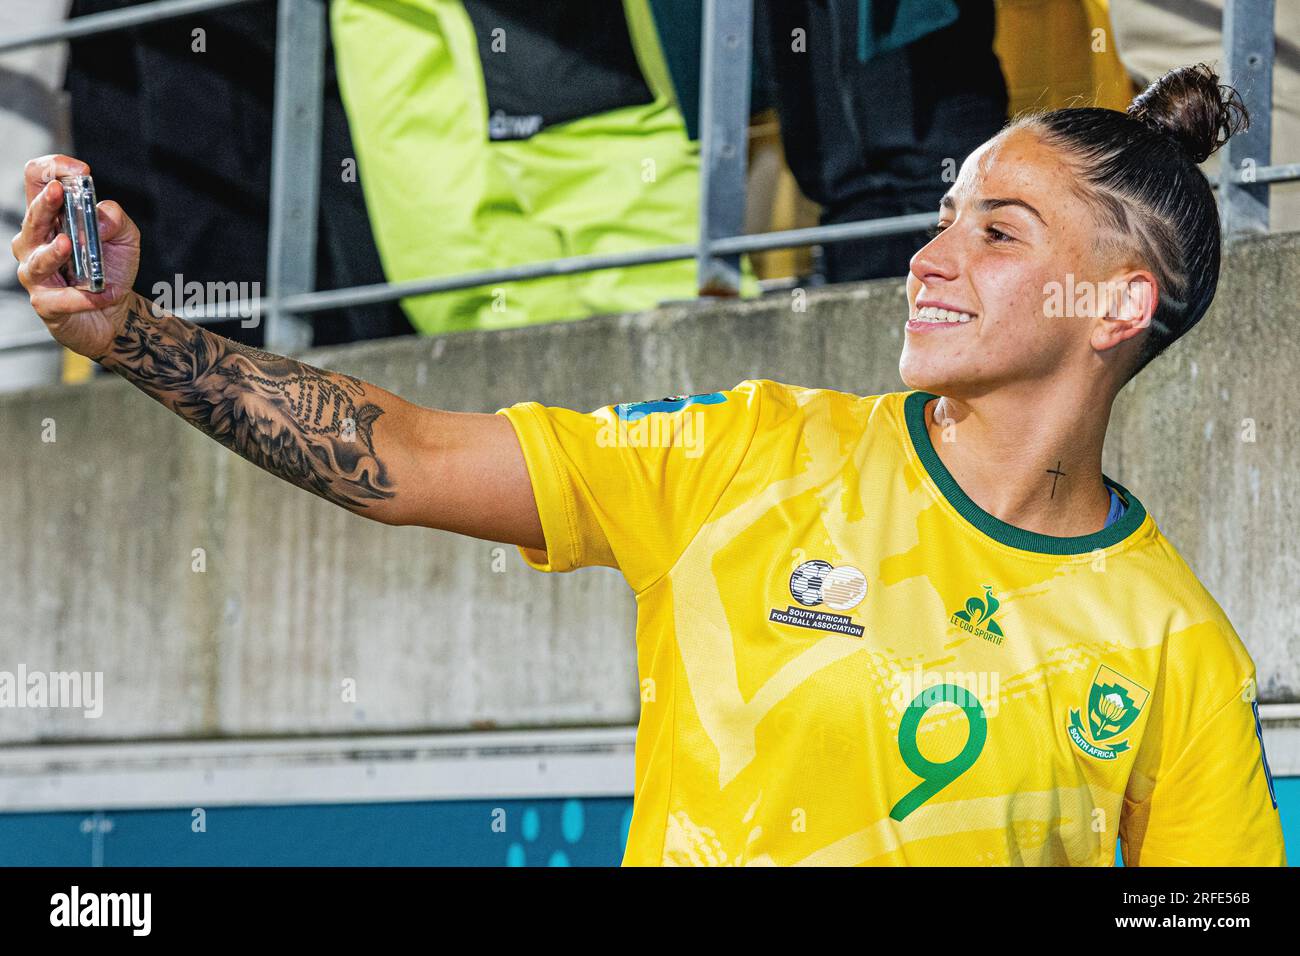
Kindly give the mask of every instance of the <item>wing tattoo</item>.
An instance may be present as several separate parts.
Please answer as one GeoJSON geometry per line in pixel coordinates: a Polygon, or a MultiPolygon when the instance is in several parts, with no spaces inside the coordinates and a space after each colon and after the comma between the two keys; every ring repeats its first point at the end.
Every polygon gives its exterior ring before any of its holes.
{"type": "Polygon", "coordinates": [[[236,343],[171,316],[156,320],[145,316],[133,305],[105,363],[218,442],[260,467],[343,507],[364,508],[367,502],[392,498],[396,492],[374,447],[372,429],[384,410],[365,400],[366,388],[362,381],[236,343]]]}

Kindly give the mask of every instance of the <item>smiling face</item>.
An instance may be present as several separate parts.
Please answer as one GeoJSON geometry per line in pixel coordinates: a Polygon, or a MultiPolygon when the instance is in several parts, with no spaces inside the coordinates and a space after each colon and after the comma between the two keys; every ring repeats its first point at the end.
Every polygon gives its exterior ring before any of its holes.
{"type": "Polygon", "coordinates": [[[965,161],[957,180],[942,202],[937,234],[911,260],[907,285],[909,316],[899,370],[907,386],[961,399],[975,397],[1011,383],[1048,382],[1064,376],[1094,375],[1098,350],[1133,336],[1136,328],[1116,339],[1114,330],[1091,315],[1071,315],[1072,297],[1064,316],[1052,308],[1048,293],[1052,285],[1103,288],[1116,273],[1114,253],[1104,253],[1093,212],[1070,188],[1078,178],[1058,153],[1026,129],[1012,129],[986,142],[965,161]]]}

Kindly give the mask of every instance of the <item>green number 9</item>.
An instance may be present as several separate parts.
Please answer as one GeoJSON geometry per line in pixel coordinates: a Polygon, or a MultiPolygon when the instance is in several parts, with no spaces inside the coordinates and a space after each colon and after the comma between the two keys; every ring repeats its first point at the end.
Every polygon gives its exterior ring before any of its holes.
{"type": "Polygon", "coordinates": [[[987,736],[986,716],[981,701],[964,688],[955,684],[944,684],[922,690],[907,707],[900,724],[898,741],[901,757],[908,768],[923,781],[897,802],[890,812],[890,817],[900,822],[971,767],[982,752],[987,736]],[[935,704],[950,702],[960,707],[967,717],[969,732],[967,741],[961,752],[950,760],[940,763],[931,762],[921,754],[917,745],[917,736],[922,718],[935,704]]]}

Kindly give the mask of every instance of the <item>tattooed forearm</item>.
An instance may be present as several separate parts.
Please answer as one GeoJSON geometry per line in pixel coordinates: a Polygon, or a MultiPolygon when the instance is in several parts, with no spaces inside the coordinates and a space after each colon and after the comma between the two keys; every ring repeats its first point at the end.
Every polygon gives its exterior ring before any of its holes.
{"type": "Polygon", "coordinates": [[[367,385],[359,380],[236,343],[166,313],[155,316],[146,300],[134,295],[121,329],[101,362],[209,436],[260,467],[338,505],[358,510],[395,495],[395,488],[373,441],[372,428],[384,409],[367,399],[367,385]]]}

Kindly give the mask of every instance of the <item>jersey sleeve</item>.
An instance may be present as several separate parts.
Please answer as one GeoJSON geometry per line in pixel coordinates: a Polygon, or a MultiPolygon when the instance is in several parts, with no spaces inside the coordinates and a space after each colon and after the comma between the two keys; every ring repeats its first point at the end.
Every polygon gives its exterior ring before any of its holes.
{"type": "Polygon", "coordinates": [[[499,411],[513,425],[525,459],[545,537],[545,550],[519,549],[528,565],[543,571],[566,571],[595,564],[617,568],[638,593],[668,571],[710,514],[743,461],[757,427],[766,382],[744,382],[728,391],[609,406],[587,413],[527,401],[499,411]]]}
{"type": "Polygon", "coordinates": [[[1225,619],[1192,629],[1190,635],[1205,652],[1194,671],[1189,666],[1173,679],[1174,693],[1166,693],[1155,744],[1140,754],[1125,798],[1119,836],[1126,866],[1284,866],[1286,862],[1280,817],[1264,747],[1255,691],[1255,674],[1244,647],[1225,619]],[[1204,699],[1211,705],[1199,711],[1192,703],[1204,699]],[[1216,698],[1207,697],[1210,686],[1222,691],[1216,698]],[[1231,665],[1247,664],[1245,672],[1231,665]]]}

